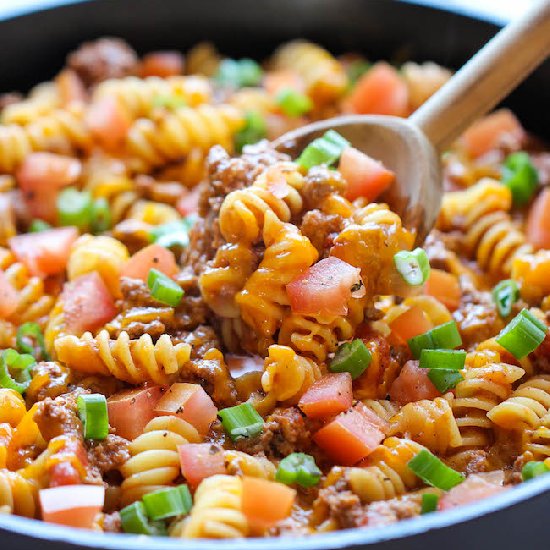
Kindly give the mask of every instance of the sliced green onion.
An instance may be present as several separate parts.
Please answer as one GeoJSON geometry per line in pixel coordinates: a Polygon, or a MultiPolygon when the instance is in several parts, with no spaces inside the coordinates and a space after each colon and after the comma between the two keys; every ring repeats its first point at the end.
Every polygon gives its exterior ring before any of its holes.
{"type": "Polygon", "coordinates": [[[18,353],[15,349],[5,349],[0,354],[0,387],[14,390],[21,394],[25,392],[29,385],[31,380],[31,368],[36,362],[35,358],[31,355],[18,353]]]}
{"type": "Polygon", "coordinates": [[[321,137],[316,139],[307,146],[302,152],[300,156],[296,161],[298,165],[305,169],[309,169],[314,166],[325,164],[330,166],[339,159],[344,149],[350,146],[350,143],[342,136],[333,130],[329,130],[321,137]]]}
{"type": "Polygon", "coordinates": [[[219,85],[237,89],[238,88],[250,86],[256,86],[260,83],[263,76],[263,71],[258,63],[251,59],[244,58],[239,60],[229,59],[225,59],[220,64],[217,73],[214,78],[219,85]]]}
{"type": "Polygon", "coordinates": [[[524,206],[529,202],[536,191],[539,183],[539,175],[537,170],[531,161],[529,155],[525,152],[516,152],[509,155],[504,162],[502,169],[502,184],[509,188],[511,192],[514,205],[519,206],[524,206]]]}
{"type": "Polygon", "coordinates": [[[82,422],[84,439],[102,440],[106,438],[109,432],[109,427],[107,403],[105,396],[98,394],[86,394],[78,396],[77,401],[78,414],[82,422]]]}
{"type": "Polygon", "coordinates": [[[176,487],[163,489],[147,494],[143,496],[143,503],[147,514],[151,520],[160,520],[168,518],[187,514],[190,510],[192,505],[192,498],[187,485],[183,485],[176,487]]]}
{"type": "Polygon", "coordinates": [[[147,280],[148,286],[151,291],[151,295],[157,300],[176,308],[180,303],[184,293],[183,289],[174,281],[163,273],[155,269],[150,269],[147,280]]]}
{"type": "Polygon", "coordinates": [[[18,350],[22,353],[30,354],[37,359],[49,360],[49,357],[46,351],[43,333],[40,327],[37,323],[28,322],[23,324],[17,329],[16,338],[16,343],[18,350]]]}
{"type": "Polygon", "coordinates": [[[277,104],[285,114],[291,117],[298,117],[310,111],[313,106],[311,99],[306,95],[299,92],[291,88],[282,88],[277,94],[275,100],[277,104]]]}
{"type": "Polygon", "coordinates": [[[437,511],[437,508],[439,500],[439,496],[433,493],[424,493],[422,495],[421,514],[425,514],[430,513],[437,511]]]}
{"type": "Polygon", "coordinates": [[[59,223],[64,226],[75,226],[81,229],[87,228],[90,224],[92,215],[92,199],[90,193],[85,191],[81,192],[74,188],[67,188],[60,192],[57,199],[57,207],[59,223]]]}
{"type": "Polygon", "coordinates": [[[457,370],[436,368],[437,369],[430,369],[427,376],[437,389],[442,394],[455,387],[458,383],[464,379],[463,375],[459,372],[457,370]]]}
{"type": "Polygon", "coordinates": [[[29,232],[33,233],[38,232],[40,232],[48,230],[52,228],[52,226],[46,222],[40,219],[34,219],[31,223],[29,227],[29,232]]]}
{"type": "Polygon", "coordinates": [[[372,359],[372,356],[362,339],[356,339],[351,342],[346,342],[339,347],[329,366],[330,372],[348,372],[352,375],[352,379],[358,378],[368,367],[372,359]]]}
{"type": "Polygon", "coordinates": [[[442,369],[458,371],[464,368],[467,352],[462,350],[432,349],[423,349],[421,352],[419,365],[421,368],[436,369],[442,369]]]}
{"type": "Polygon", "coordinates": [[[170,110],[176,110],[182,107],[187,106],[187,102],[181,97],[174,95],[159,95],[153,98],[152,103],[153,107],[158,108],[164,108],[170,110]]]}
{"type": "Polygon", "coordinates": [[[259,435],[263,430],[264,423],[263,419],[250,403],[243,403],[243,404],[223,409],[218,414],[221,419],[224,428],[233,441],[243,438],[250,438],[259,435]]]}
{"type": "Polygon", "coordinates": [[[541,344],[545,337],[547,330],[546,325],[534,316],[531,312],[524,308],[500,333],[496,338],[496,342],[506,349],[518,359],[522,359],[537,348],[541,344]]]}
{"type": "Polygon", "coordinates": [[[447,491],[459,484],[464,480],[464,475],[445,465],[442,461],[427,450],[423,449],[414,457],[407,464],[410,470],[426,483],[434,487],[447,491]]]}
{"type": "Polygon", "coordinates": [[[422,248],[419,247],[412,251],[400,251],[394,255],[394,262],[398,272],[409,285],[414,286],[418,286],[424,284],[428,279],[430,272],[430,266],[428,257],[426,253],[422,248]]]}
{"type": "Polygon", "coordinates": [[[236,133],[234,139],[236,151],[240,153],[243,150],[244,146],[256,143],[265,138],[267,133],[267,125],[262,115],[256,111],[248,111],[245,116],[244,126],[236,133]]]}
{"type": "Polygon", "coordinates": [[[154,536],[159,536],[166,535],[166,529],[163,522],[149,522],[144,505],[142,501],[137,501],[122,509],[120,513],[122,529],[125,533],[140,534],[154,536]]]}
{"type": "Polygon", "coordinates": [[[412,354],[415,359],[419,359],[422,349],[454,349],[462,344],[462,340],[455,321],[449,321],[430,330],[425,333],[408,340],[408,344],[412,354]]]}
{"type": "Polygon", "coordinates": [[[304,487],[310,487],[319,483],[322,473],[317,466],[313,457],[304,453],[293,453],[280,461],[276,474],[275,479],[281,483],[290,484],[296,483],[304,487]]]}
{"type": "Polygon", "coordinates": [[[361,59],[356,59],[347,65],[346,69],[349,81],[351,85],[355,84],[372,66],[370,63],[365,60],[361,59]]]}
{"type": "Polygon", "coordinates": [[[178,247],[181,248],[186,248],[189,243],[189,238],[188,234],[192,225],[187,218],[183,218],[183,219],[163,224],[152,228],[149,233],[150,240],[166,248],[178,247]]]}
{"type": "Polygon", "coordinates": [[[515,280],[503,280],[496,285],[492,291],[493,299],[497,307],[498,312],[501,317],[508,317],[511,313],[513,304],[519,299],[519,289],[515,280]]]}
{"type": "Polygon", "coordinates": [[[532,461],[528,461],[523,467],[521,472],[523,481],[527,481],[544,474],[549,472],[550,468],[544,462],[532,461]]]}
{"type": "Polygon", "coordinates": [[[93,201],[91,209],[91,216],[90,229],[95,234],[101,233],[111,228],[112,220],[110,206],[106,199],[101,197],[93,201]]]}

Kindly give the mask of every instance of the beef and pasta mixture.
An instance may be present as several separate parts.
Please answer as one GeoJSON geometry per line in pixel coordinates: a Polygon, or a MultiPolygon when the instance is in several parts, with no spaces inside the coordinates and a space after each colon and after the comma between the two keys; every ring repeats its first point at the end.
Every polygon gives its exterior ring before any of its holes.
{"type": "Polygon", "coordinates": [[[446,510],[506,491],[550,470],[550,188],[550,155],[509,110],[500,110],[475,123],[442,158],[445,194],[437,226],[422,244],[382,199],[395,180],[393,172],[331,130],[308,145],[296,159],[274,149],[269,140],[308,122],[347,112],[408,116],[444,83],[451,72],[433,63],[371,63],[356,54],[336,58],[317,44],[297,40],[283,45],[261,65],[250,59],[228,59],[206,42],[186,52],[155,52],[140,58],[127,43],[111,38],[86,43],[68,56],[65,68],[50,82],[37,85],[25,97],[10,93],[0,99],[0,511],[84,529],[186,538],[297,536],[354,527],[367,528],[446,510]]]}

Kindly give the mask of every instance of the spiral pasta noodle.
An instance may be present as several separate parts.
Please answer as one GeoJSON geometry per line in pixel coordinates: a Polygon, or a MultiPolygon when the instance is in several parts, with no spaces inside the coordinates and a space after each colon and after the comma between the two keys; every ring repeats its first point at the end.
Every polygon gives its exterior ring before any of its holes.
{"type": "Polygon", "coordinates": [[[445,398],[436,398],[432,401],[425,400],[409,403],[402,407],[398,413],[390,420],[391,424],[389,435],[396,435],[411,439],[423,445],[434,453],[445,454],[451,449],[461,446],[462,438],[450,406],[445,398]]]}
{"type": "Polygon", "coordinates": [[[16,124],[21,126],[25,126],[31,123],[38,118],[48,114],[60,106],[60,99],[56,85],[52,82],[46,82],[34,87],[29,93],[28,98],[6,106],[2,111],[2,122],[5,124],[16,124]]]}
{"type": "Polygon", "coordinates": [[[17,306],[14,312],[10,315],[10,320],[17,324],[21,324],[27,322],[36,322],[43,325],[55,302],[55,298],[47,294],[45,290],[44,281],[39,277],[30,275],[26,266],[23,263],[15,262],[5,268],[4,273],[8,281],[16,291],[17,295],[17,306]]]}
{"type": "Polygon", "coordinates": [[[407,463],[425,447],[411,440],[394,437],[390,437],[370,455],[367,461],[368,466],[361,468],[348,468],[346,478],[351,490],[358,495],[362,502],[367,503],[394,498],[403,494],[419,485],[419,481],[415,474],[408,468],[407,463]]]}
{"type": "Polygon", "coordinates": [[[283,345],[292,347],[297,353],[323,362],[329,354],[335,351],[338,346],[338,342],[348,340],[352,338],[358,325],[363,321],[365,304],[364,298],[351,298],[348,304],[348,313],[344,316],[338,316],[328,322],[324,319],[318,319],[312,316],[301,315],[291,313],[283,319],[279,333],[278,343],[283,345]]]}
{"type": "Polygon", "coordinates": [[[252,249],[244,244],[238,243],[234,244],[226,244],[219,248],[212,262],[204,269],[199,278],[199,285],[201,293],[209,307],[219,316],[225,318],[235,318],[239,317],[240,310],[235,300],[236,296],[243,288],[248,279],[257,267],[256,257],[252,249]]]}
{"type": "Polygon", "coordinates": [[[11,472],[2,468],[0,471],[0,510],[22,516],[32,518],[36,517],[38,508],[37,497],[37,490],[31,481],[24,478],[16,472],[11,472]]]}
{"type": "Polygon", "coordinates": [[[145,334],[136,340],[130,340],[128,333],[122,332],[116,340],[111,340],[107,330],[103,330],[95,337],[87,331],[80,337],[65,335],[56,339],[54,345],[58,360],[73,369],[80,372],[90,374],[113,375],[118,379],[135,384],[151,381],[160,384],[165,384],[169,382],[179,373],[183,366],[190,358],[190,345],[182,343],[173,344],[169,336],[164,334],[154,343],[149,335],[145,334]]]}
{"type": "Polygon", "coordinates": [[[550,375],[538,375],[531,378],[519,386],[512,394],[509,398],[492,408],[487,415],[490,420],[502,428],[519,430],[526,427],[534,429],[539,427],[542,420],[548,412],[550,408],[550,375]]]}
{"type": "Polygon", "coordinates": [[[440,224],[447,227],[451,226],[459,227],[465,231],[465,247],[468,254],[476,259],[480,267],[485,271],[496,276],[509,276],[511,272],[511,264],[514,257],[530,251],[531,247],[526,241],[524,234],[513,223],[508,213],[511,207],[511,191],[493,179],[485,178],[465,191],[461,191],[447,194],[443,202],[440,224]]]}
{"type": "Polygon", "coordinates": [[[188,74],[197,74],[210,77],[214,75],[218,68],[221,58],[213,44],[209,42],[200,42],[193,47],[187,54],[186,59],[186,69],[188,74]]]}
{"type": "Polygon", "coordinates": [[[193,508],[190,516],[183,529],[182,538],[213,538],[220,539],[245,537],[248,531],[247,521],[241,510],[242,500],[242,480],[238,477],[218,474],[208,478],[201,482],[195,494],[193,508]]]}
{"type": "Polygon", "coordinates": [[[110,79],[98,85],[94,92],[94,99],[99,99],[103,97],[114,97],[124,106],[131,117],[138,118],[149,116],[155,107],[155,101],[167,97],[180,99],[184,105],[191,107],[210,102],[212,93],[209,81],[203,77],[193,76],[178,76],[163,78],[153,76],[143,79],[132,76],[119,79],[110,79]]]}
{"type": "Polygon", "coordinates": [[[128,504],[139,499],[145,494],[173,485],[175,481],[181,474],[179,457],[177,447],[190,443],[196,443],[200,442],[200,436],[195,428],[180,418],[171,416],[153,418],[145,427],[144,432],[130,443],[129,448],[131,458],[122,466],[121,470],[124,480],[121,486],[123,503],[128,504]]]}
{"type": "Polygon", "coordinates": [[[60,153],[72,153],[78,150],[90,149],[91,137],[84,123],[81,110],[76,108],[69,109],[59,109],[41,117],[24,127],[13,124],[9,125],[0,125],[0,172],[11,173],[18,167],[27,155],[33,151],[48,151],[60,153]]]}
{"type": "Polygon", "coordinates": [[[259,339],[258,346],[261,350],[271,342],[276,331],[280,326],[285,313],[285,308],[290,304],[286,291],[286,285],[302,273],[317,260],[318,253],[307,237],[303,236],[294,225],[281,223],[272,211],[267,211],[265,219],[263,237],[266,248],[263,259],[258,268],[248,279],[243,289],[236,297],[236,302],[239,307],[242,318],[249,326],[253,328],[259,339]]]}
{"type": "Polygon", "coordinates": [[[271,212],[281,221],[288,222],[301,211],[303,203],[299,190],[303,183],[303,179],[293,166],[277,165],[262,173],[253,184],[243,190],[234,191],[227,195],[221,207],[219,219],[221,233],[228,242],[248,244],[257,242],[262,235],[266,213],[271,212]],[[274,191],[267,177],[278,178],[277,186],[281,188],[274,191]]]}
{"type": "Polygon", "coordinates": [[[473,448],[479,448],[487,446],[491,442],[492,430],[490,411],[502,401],[508,398],[512,391],[512,384],[523,376],[524,370],[519,367],[500,362],[493,362],[482,356],[483,362],[490,361],[475,368],[466,368],[464,375],[464,380],[458,383],[455,390],[456,397],[451,401],[451,406],[462,436],[462,446],[473,448]]]}
{"type": "Polygon", "coordinates": [[[156,123],[146,119],[138,119],[129,130],[127,138],[127,146],[130,154],[147,165],[152,167],[161,165],[168,161],[176,160],[189,154],[192,149],[199,148],[204,151],[218,143],[228,150],[232,150],[232,138],[235,132],[241,128],[243,121],[241,113],[233,107],[228,105],[215,105],[202,104],[195,108],[183,107],[172,113],[168,114],[156,123]]]}
{"type": "Polygon", "coordinates": [[[341,66],[331,54],[318,45],[305,41],[293,41],[283,46],[274,54],[273,63],[274,67],[279,69],[292,70],[301,76],[305,82],[308,93],[317,104],[326,104],[339,98],[343,93],[347,85],[347,77],[341,66]]]}
{"type": "Polygon", "coordinates": [[[273,345],[268,348],[268,355],[265,360],[264,371],[261,379],[263,388],[266,393],[266,402],[259,404],[263,413],[266,403],[277,402],[285,402],[289,405],[296,404],[302,395],[322,374],[321,370],[315,362],[300,356],[287,346],[273,345]]]}
{"type": "Polygon", "coordinates": [[[384,420],[389,423],[392,418],[399,412],[400,408],[398,404],[388,400],[384,399],[363,399],[362,402],[371,410],[378,416],[384,420]]]}
{"type": "Polygon", "coordinates": [[[235,450],[226,450],[224,453],[226,472],[229,475],[234,475],[264,478],[270,480],[274,480],[276,469],[273,463],[267,458],[260,456],[253,456],[243,452],[235,450]]]}

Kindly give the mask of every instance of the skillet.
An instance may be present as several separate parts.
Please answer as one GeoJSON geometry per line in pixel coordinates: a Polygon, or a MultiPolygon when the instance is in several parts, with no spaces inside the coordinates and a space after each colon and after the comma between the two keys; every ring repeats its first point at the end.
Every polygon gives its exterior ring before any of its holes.
{"type": "MultiPolygon", "coordinates": [[[[48,0],[49,8],[0,21],[0,92],[23,90],[50,78],[62,66],[65,55],[84,41],[102,36],[121,36],[141,53],[161,49],[187,49],[200,40],[212,40],[226,55],[265,57],[280,43],[301,36],[320,43],[334,52],[362,51],[369,57],[401,61],[405,59],[431,60],[456,69],[495,33],[501,21],[472,14],[446,11],[444,0],[423,0],[417,3],[386,0],[220,0],[48,0]]],[[[531,549],[548,547],[548,510],[550,506],[550,475],[505,492],[496,497],[444,513],[438,513],[380,528],[348,530],[296,539],[252,539],[236,541],[187,541],[94,533],[61,527],[17,517],[0,516],[0,550],[71,550],[98,549],[175,550],[184,544],[202,550],[317,550],[373,548],[384,550],[421,550],[441,548],[446,550],[509,549],[521,547],[531,549]]],[[[519,117],[526,128],[543,138],[550,139],[550,112],[545,101],[550,83],[550,65],[548,61],[505,102],[519,117]]]]}

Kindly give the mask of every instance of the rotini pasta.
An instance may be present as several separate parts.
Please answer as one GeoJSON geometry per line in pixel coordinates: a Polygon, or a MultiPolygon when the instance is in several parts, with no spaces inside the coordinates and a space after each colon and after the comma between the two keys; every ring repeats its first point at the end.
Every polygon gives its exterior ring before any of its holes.
{"type": "Polygon", "coordinates": [[[241,128],[243,121],[241,113],[233,107],[228,105],[221,105],[215,106],[204,104],[195,108],[183,107],[174,112],[163,117],[159,122],[155,123],[147,119],[141,119],[136,121],[128,133],[127,142],[129,153],[151,167],[158,166],[170,161],[176,160],[190,153],[193,149],[198,148],[204,151],[216,144],[220,144],[226,148],[231,150],[232,135],[241,128]]]}
{"type": "Polygon", "coordinates": [[[433,452],[444,455],[451,449],[461,446],[462,438],[458,426],[448,402],[443,398],[436,398],[432,401],[424,400],[407,404],[391,419],[390,435],[397,435],[411,439],[423,445],[433,452]]]}
{"type": "Polygon", "coordinates": [[[189,359],[191,349],[189,345],[183,343],[173,344],[168,335],[162,335],[155,344],[147,333],[136,340],[130,340],[127,333],[122,332],[116,340],[111,340],[107,331],[103,330],[95,338],[89,333],[83,334],[80,338],[72,335],[60,336],[55,342],[55,349],[58,359],[76,371],[91,374],[112,375],[119,379],[135,384],[151,381],[161,384],[165,384],[175,377],[189,359]]]}
{"type": "Polygon", "coordinates": [[[128,504],[139,499],[145,494],[173,485],[175,481],[181,474],[177,446],[192,443],[198,443],[201,439],[196,429],[188,423],[177,417],[166,416],[152,419],[146,426],[143,433],[131,442],[129,446],[131,457],[122,467],[121,472],[125,478],[121,486],[123,503],[128,504]]]}
{"type": "Polygon", "coordinates": [[[347,77],[341,66],[331,54],[317,45],[304,41],[294,41],[283,46],[274,54],[273,64],[276,68],[292,70],[299,74],[304,80],[309,94],[316,103],[323,104],[336,100],[343,94],[347,85],[347,77]]]}
{"type": "Polygon", "coordinates": [[[248,279],[243,289],[235,298],[243,320],[254,330],[258,338],[258,348],[262,351],[270,344],[275,333],[281,324],[289,302],[285,286],[312,265],[318,257],[318,253],[309,240],[301,234],[295,226],[282,223],[272,212],[268,211],[265,216],[263,238],[266,248],[263,259],[258,268],[248,279]]]}
{"type": "Polygon", "coordinates": [[[368,503],[379,500],[386,500],[403,494],[419,485],[419,481],[415,474],[408,468],[407,464],[423,447],[412,440],[390,437],[368,458],[368,465],[363,468],[350,468],[345,475],[352,491],[358,495],[362,502],[368,503]]]}
{"type": "Polygon", "coordinates": [[[262,378],[262,386],[266,394],[266,399],[257,405],[263,412],[269,403],[282,402],[289,404],[296,404],[301,396],[315,381],[321,377],[321,370],[315,362],[298,355],[289,347],[277,345],[271,345],[268,350],[268,354],[266,358],[262,378]]]}
{"type": "Polygon", "coordinates": [[[294,168],[283,165],[273,167],[259,176],[252,186],[228,194],[221,207],[219,220],[221,233],[228,242],[251,244],[257,242],[262,235],[266,213],[271,212],[281,221],[288,222],[301,211],[303,202],[299,191],[303,183],[303,178],[294,168]],[[274,184],[280,186],[280,190],[273,192],[274,184]],[[270,182],[275,179],[275,184],[270,182]]]}
{"type": "Polygon", "coordinates": [[[242,496],[242,483],[240,478],[226,475],[215,475],[201,482],[195,494],[195,500],[192,512],[182,531],[182,538],[238,538],[246,536],[248,528],[246,519],[241,510],[242,496]]]}

